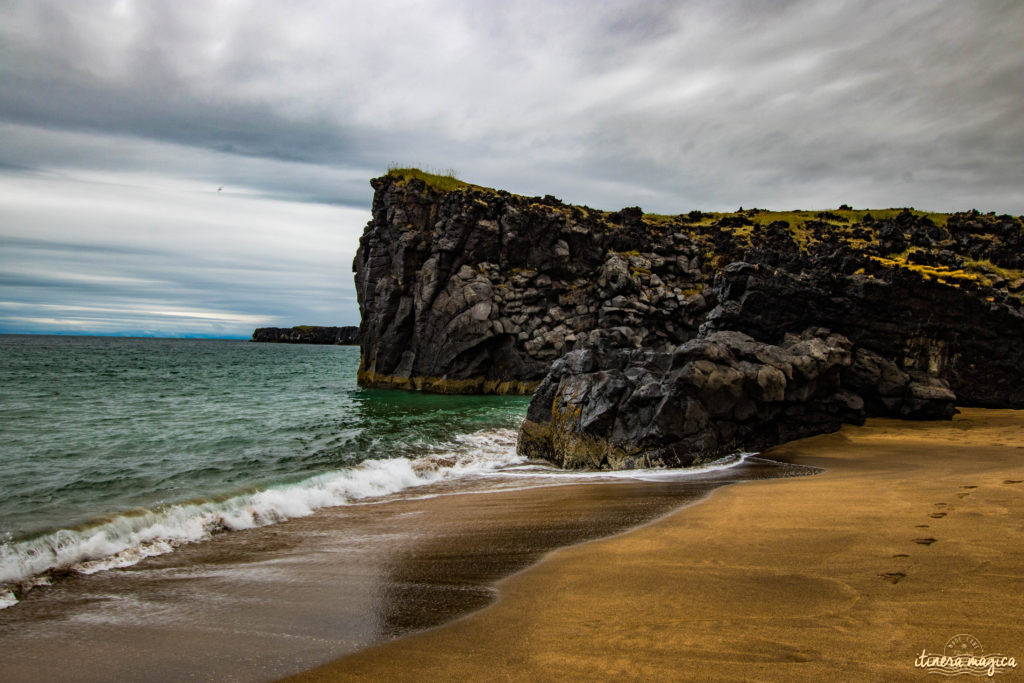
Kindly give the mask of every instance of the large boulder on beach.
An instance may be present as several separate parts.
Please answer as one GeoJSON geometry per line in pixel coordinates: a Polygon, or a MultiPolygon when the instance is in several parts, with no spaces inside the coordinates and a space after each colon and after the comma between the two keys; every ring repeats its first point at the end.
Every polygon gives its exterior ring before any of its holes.
{"type": "Polygon", "coordinates": [[[943,380],[925,373],[906,373],[874,352],[855,348],[849,339],[822,328],[810,328],[798,335],[788,334],[777,344],[765,344],[737,331],[718,331],[680,345],[670,352],[590,349],[572,352],[556,362],[534,395],[519,436],[519,454],[547,460],[565,468],[612,469],[692,466],[732,452],[759,450],[797,438],[833,431],[844,423],[861,424],[867,415],[887,415],[923,419],[947,419],[953,415],[955,397],[943,380]]]}

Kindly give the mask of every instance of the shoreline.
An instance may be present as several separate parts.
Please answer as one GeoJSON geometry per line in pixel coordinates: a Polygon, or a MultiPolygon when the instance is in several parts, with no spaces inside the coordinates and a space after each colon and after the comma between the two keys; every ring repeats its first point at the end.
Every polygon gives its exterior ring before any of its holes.
{"type": "Polygon", "coordinates": [[[949,638],[967,632],[988,652],[1024,659],[1024,507],[1024,411],[966,409],[951,422],[912,422],[884,419],[779,446],[763,454],[766,458],[825,468],[819,476],[749,482],[717,489],[701,501],[625,533],[557,550],[529,568],[498,582],[498,602],[453,622],[358,652],[290,679],[303,681],[450,678],[691,678],[733,680],[748,678],[820,679],[854,674],[875,679],[908,678],[926,673],[913,665],[922,652],[941,653],[949,638]]]}
{"type": "Polygon", "coordinates": [[[561,484],[502,490],[421,489],[414,495],[330,508],[269,526],[229,533],[118,569],[87,575],[68,575],[48,586],[29,592],[21,603],[0,613],[0,643],[5,649],[4,674],[8,680],[65,679],[85,680],[215,678],[222,680],[273,680],[395,638],[457,620],[495,602],[495,582],[537,562],[553,550],[621,532],[702,498],[712,488],[760,477],[786,476],[807,470],[751,458],[730,467],[676,477],[620,478],[602,481],[572,478],[561,484]]]}

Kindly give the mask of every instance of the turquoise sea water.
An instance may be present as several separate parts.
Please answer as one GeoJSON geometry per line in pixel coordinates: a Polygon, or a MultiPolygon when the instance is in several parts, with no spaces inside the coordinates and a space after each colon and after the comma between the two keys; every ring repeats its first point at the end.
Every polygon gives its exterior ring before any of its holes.
{"type": "Polygon", "coordinates": [[[94,571],[127,564],[222,531],[252,527],[308,513],[320,507],[364,500],[446,480],[470,477],[523,464],[514,454],[515,431],[526,410],[528,397],[443,396],[361,389],[354,383],[360,353],[356,347],[262,344],[239,341],[0,335],[0,605],[12,604],[17,593],[52,570],[94,571]]]}

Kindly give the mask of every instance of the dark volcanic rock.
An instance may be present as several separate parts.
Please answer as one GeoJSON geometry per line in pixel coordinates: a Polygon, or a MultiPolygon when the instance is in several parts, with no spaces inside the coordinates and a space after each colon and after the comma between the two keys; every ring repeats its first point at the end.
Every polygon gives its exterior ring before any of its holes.
{"type": "Polygon", "coordinates": [[[423,389],[441,392],[528,393],[538,384],[554,360],[573,348],[599,343],[666,348],[694,336],[707,308],[699,246],[666,226],[653,230],[642,222],[642,211],[634,206],[611,214],[565,205],[553,197],[523,197],[470,186],[460,191],[443,192],[419,180],[390,176],[374,179],[373,219],[362,236],[354,264],[362,322],[362,363],[359,376],[361,385],[423,389]]]}
{"type": "Polygon", "coordinates": [[[926,372],[947,380],[961,404],[994,407],[1024,407],[1024,346],[1015,341],[1024,338],[1024,315],[1017,309],[934,282],[905,270],[884,269],[872,274],[844,274],[823,264],[817,269],[796,274],[762,265],[735,262],[722,271],[716,289],[718,306],[708,314],[705,330],[739,330],[766,342],[778,342],[790,331],[817,325],[825,326],[847,337],[857,345],[885,358],[906,372],[926,372]]]}
{"type": "Polygon", "coordinates": [[[1024,315],[1024,224],[1019,217],[971,212],[943,216],[913,210],[789,212],[750,211],[650,216],[636,206],[609,213],[566,204],[554,197],[526,197],[401,170],[374,180],[373,216],[362,237],[353,266],[362,319],[360,385],[445,392],[526,393],[538,386],[522,435],[523,452],[574,467],[631,467],[646,464],[683,465],[734,449],[756,449],[875,415],[922,419],[951,417],[953,400],[966,405],[1024,407],[1024,315]]]}
{"type": "Polygon", "coordinates": [[[259,342],[343,345],[358,345],[360,338],[359,327],[351,326],[334,327],[312,326],[298,326],[290,328],[258,328],[253,332],[252,341],[259,342]]]}
{"type": "Polygon", "coordinates": [[[924,419],[950,418],[954,413],[954,395],[941,379],[922,373],[910,375],[871,351],[855,349],[849,339],[820,328],[786,336],[776,345],[759,342],[744,334],[732,331],[718,332],[687,342],[669,353],[623,350],[602,353],[595,350],[575,351],[557,361],[534,395],[519,437],[519,454],[545,459],[567,468],[628,469],[656,466],[687,466],[740,450],[758,450],[801,437],[833,431],[843,423],[861,424],[866,415],[888,415],[924,419]]]}

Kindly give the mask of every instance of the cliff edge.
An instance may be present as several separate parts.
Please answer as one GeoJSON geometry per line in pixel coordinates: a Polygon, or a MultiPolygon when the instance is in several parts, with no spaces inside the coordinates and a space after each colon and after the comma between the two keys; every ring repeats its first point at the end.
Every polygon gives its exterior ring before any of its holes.
{"type": "Polygon", "coordinates": [[[876,415],[924,418],[950,417],[954,404],[1024,408],[1024,351],[1017,342],[1024,333],[1024,225],[1019,217],[980,213],[936,214],[907,209],[772,212],[753,208],[730,213],[645,214],[636,206],[612,212],[565,204],[554,197],[526,197],[404,168],[373,180],[373,216],[362,237],[353,267],[362,319],[360,385],[455,393],[529,393],[540,385],[519,442],[521,451],[573,466],[612,467],[686,463],[735,448],[759,447],[876,415]],[[817,374],[793,373],[805,349],[825,345],[835,362],[817,374]],[[669,424],[636,408],[658,404],[682,422],[669,424]],[[765,394],[758,381],[783,374],[783,385],[765,394]],[[713,390],[699,384],[708,363],[715,364],[713,390]],[[713,357],[692,357],[694,342],[713,357]]]}

